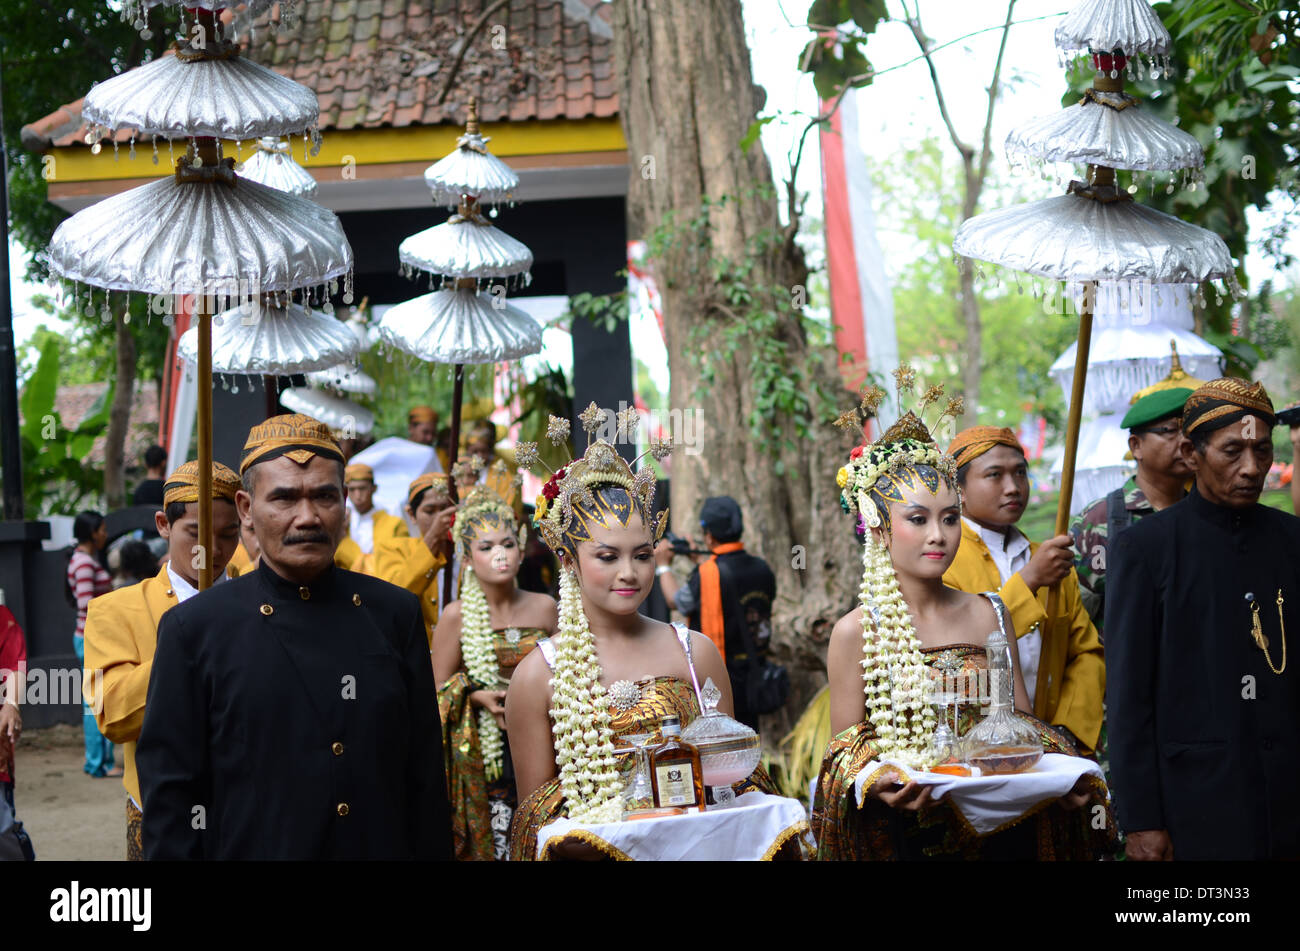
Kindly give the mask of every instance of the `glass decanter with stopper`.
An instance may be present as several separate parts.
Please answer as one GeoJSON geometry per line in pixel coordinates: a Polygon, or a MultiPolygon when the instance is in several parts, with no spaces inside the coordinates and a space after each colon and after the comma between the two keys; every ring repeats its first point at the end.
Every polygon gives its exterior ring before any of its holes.
{"type": "Polygon", "coordinates": [[[1037,731],[1014,713],[1013,672],[1009,645],[1005,634],[1000,627],[986,641],[990,695],[990,713],[963,738],[968,761],[980,769],[983,776],[1019,773],[1031,769],[1043,755],[1042,744],[1037,731]]]}
{"type": "Polygon", "coordinates": [[[682,739],[696,747],[700,754],[703,783],[708,787],[715,804],[724,807],[734,804],[736,798],[731,785],[747,779],[758,765],[761,758],[760,736],[751,728],[726,715],[717,709],[722,697],[720,690],[709,677],[700,692],[700,701],[704,711],[682,731],[682,739]]]}

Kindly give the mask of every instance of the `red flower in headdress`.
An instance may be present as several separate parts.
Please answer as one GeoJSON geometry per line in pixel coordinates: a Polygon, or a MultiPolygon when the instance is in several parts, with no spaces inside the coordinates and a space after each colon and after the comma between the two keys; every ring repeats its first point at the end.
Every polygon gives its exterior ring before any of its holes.
{"type": "Polygon", "coordinates": [[[544,486],[542,490],[543,496],[549,501],[553,501],[558,495],[558,481],[564,478],[567,467],[561,467],[544,486]]]}
{"type": "Polygon", "coordinates": [[[853,449],[850,454],[850,459],[855,459],[859,458],[862,454],[864,450],[864,446],[858,446],[853,449]]]}

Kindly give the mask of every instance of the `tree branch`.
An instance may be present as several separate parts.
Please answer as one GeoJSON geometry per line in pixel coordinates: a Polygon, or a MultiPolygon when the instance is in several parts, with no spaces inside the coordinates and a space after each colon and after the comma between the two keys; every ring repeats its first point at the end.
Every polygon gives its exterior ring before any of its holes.
{"type": "Polygon", "coordinates": [[[979,185],[981,189],[991,158],[991,135],[994,112],[999,89],[1000,76],[1014,8],[1016,0],[1009,0],[1006,17],[996,62],[988,92],[988,101],[979,168],[979,185]]]}
{"type": "Polygon", "coordinates": [[[902,4],[906,23],[914,36],[928,67],[941,116],[954,145],[962,156],[964,164],[968,166],[974,155],[974,149],[962,141],[950,116],[930,50],[927,45],[927,39],[922,28],[919,17],[919,4],[915,16],[910,10],[905,0],[902,4]]]}
{"type": "Polygon", "coordinates": [[[467,52],[475,37],[486,24],[489,18],[506,4],[509,0],[494,0],[485,10],[466,35],[456,56],[450,67],[440,95],[436,101],[436,105],[442,105],[448,96],[456,76],[467,52]]]}

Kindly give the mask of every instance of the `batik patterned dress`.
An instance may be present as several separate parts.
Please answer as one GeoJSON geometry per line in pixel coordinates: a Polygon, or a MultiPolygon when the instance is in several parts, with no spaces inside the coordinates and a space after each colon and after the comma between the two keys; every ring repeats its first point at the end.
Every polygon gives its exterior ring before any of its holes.
{"type": "MultiPolygon", "coordinates": [[[[690,682],[674,677],[660,676],[636,681],[641,696],[629,709],[621,710],[611,704],[609,711],[617,752],[631,751],[629,746],[619,746],[617,738],[639,734],[652,734],[652,746],[662,742],[662,719],[667,716],[677,716],[683,729],[700,714],[700,708],[695,686],[690,682]]],[[[536,859],[538,832],[542,827],[562,817],[564,804],[557,776],[544,783],[521,803],[516,811],[510,837],[510,860],[515,861],[536,859]]],[[[736,794],[757,790],[775,795],[779,792],[761,764],[748,779],[732,786],[736,794]]],[[[674,624],[693,674],[689,635],[684,627],[674,624]]],[[[626,773],[635,767],[635,756],[623,755],[620,769],[626,773]]],[[[543,653],[549,665],[553,663],[553,653],[545,643],[543,653]]],[[[791,843],[792,857],[799,857],[798,843],[791,843]]]]}
{"type": "MultiPolygon", "coordinates": [[[[481,688],[470,681],[464,666],[437,691],[443,734],[443,750],[451,803],[455,859],[465,861],[490,861],[506,859],[511,821],[516,805],[515,783],[508,742],[503,734],[504,743],[502,775],[491,783],[486,778],[480,745],[477,708],[468,701],[469,694],[481,688]]],[[[501,685],[507,685],[517,666],[549,632],[542,628],[512,627],[492,631],[501,685]]]]}
{"type": "MultiPolygon", "coordinates": [[[[1067,812],[1058,800],[1047,801],[1009,825],[981,838],[946,799],[915,812],[894,809],[875,799],[867,798],[860,809],[856,805],[854,782],[861,770],[878,757],[872,725],[865,721],[843,731],[832,740],[823,761],[814,800],[811,822],[819,860],[1096,860],[1112,846],[1115,826],[1103,782],[1090,776],[1091,798],[1083,807],[1067,812]]],[[[979,718],[979,684],[986,679],[987,659],[983,645],[957,644],[921,650],[926,664],[934,676],[950,676],[970,702],[961,704],[960,732],[964,735],[979,718]]],[[[1036,727],[1046,751],[1077,756],[1072,743],[1065,736],[1030,715],[1017,711],[1015,715],[1036,727]]]]}

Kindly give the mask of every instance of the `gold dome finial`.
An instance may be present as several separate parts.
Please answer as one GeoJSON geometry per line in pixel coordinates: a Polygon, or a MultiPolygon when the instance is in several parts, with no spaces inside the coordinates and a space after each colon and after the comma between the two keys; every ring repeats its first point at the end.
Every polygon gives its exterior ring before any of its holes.
{"type": "Polygon", "coordinates": [[[1130,402],[1131,406],[1144,397],[1153,393],[1168,389],[1185,388],[1194,390],[1207,382],[1191,376],[1183,369],[1176,345],[1176,340],[1171,337],[1171,365],[1169,374],[1163,379],[1151,385],[1140,390],[1132,396],[1130,402]]]}

